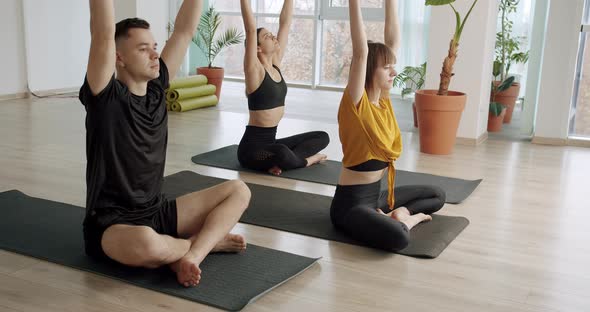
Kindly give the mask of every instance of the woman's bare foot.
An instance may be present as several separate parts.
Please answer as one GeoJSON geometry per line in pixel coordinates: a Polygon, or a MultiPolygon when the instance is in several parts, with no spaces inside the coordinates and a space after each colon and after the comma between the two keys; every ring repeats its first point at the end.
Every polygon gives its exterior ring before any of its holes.
{"type": "Polygon", "coordinates": [[[201,271],[199,267],[200,262],[197,263],[196,259],[191,257],[187,254],[182,258],[175,262],[170,264],[170,268],[176,273],[178,282],[182,285],[186,287],[196,286],[200,281],[201,275],[201,271]]]}
{"type": "Polygon", "coordinates": [[[281,174],[282,172],[282,171],[279,167],[275,166],[273,167],[272,168],[268,170],[268,172],[274,175],[278,175],[277,176],[281,174]]]}
{"type": "MultiPolygon", "coordinates": [[[[387,214],[390,217],[399,221],[403,223],[410,229],[422,222],[428,221],[432,220],[432,216],[421,213],[411,215],[408,209],[404,207],[400,207],[387,214]]],[[[384,212],[379,209],[377,209],[380,213],[385,214],[384,212]]]]}
{"type": "Polygon", "coordinates": [[[217,243],[215,247],[210,252],[239,252],[245,250],[247,245],[245,239],[242,235],[234,234],[229,233],[222,240],[217,243]]]}
{"type": "Polygon", "coordinates": [[[307,163],[306,167],[319,163],[324,160],[327,159],[327,156],[323,154],[316,154],[307,158],[306,157],[307,163]]]}

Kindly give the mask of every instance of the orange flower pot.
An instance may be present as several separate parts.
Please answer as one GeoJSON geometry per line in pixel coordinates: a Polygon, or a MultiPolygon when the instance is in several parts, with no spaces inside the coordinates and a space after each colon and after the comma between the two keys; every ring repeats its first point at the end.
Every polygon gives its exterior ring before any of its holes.
{"type": "Polygon", "coordinates": [[[490,111],[488,118],[488,124],[487,128],[488,132],[498,132],[502,130],[503,123],[507,110],[506,108],[503,108],[502,111],[499,116],[494,116],[490,111]]]}
{"type": "Polygon", "coordinates": [[[456,138],[457,131],[461,117],[467,98],[465,93],[453,91],[449,91],[447,96],[440,96],[436,94],[439,90],[417,90],[415,98],[419,128],[420,146],[420,151],[424,153],[444,155],[452,153],[456,138]]]}
{"type": "MultiPolygon", "coordinates": [[[[494,101],[505,105],[506,109],[506,113],[503,122],[506,123],[510,123],[512,118],[513,111],[515,106],[516,98],[517,100],[520,90],[520,85],[517,81],[511,85],[511,87],[504,91],[497,93],[494,101]]],[[[494,85],[497,86],[501,81],[494,81],[494,85]]]]}
{"type": "Polygon", "coordinates": [[[217,96],[218,100],[220,100],[220,95],[224,73],[224,69],[219,67],[198,67],[197,70],[197,74],[200,74],[206,76],[208,80],[208,84],[210,84],[215,85],[216,89],[216,91],[215,95],[217,96]]]}

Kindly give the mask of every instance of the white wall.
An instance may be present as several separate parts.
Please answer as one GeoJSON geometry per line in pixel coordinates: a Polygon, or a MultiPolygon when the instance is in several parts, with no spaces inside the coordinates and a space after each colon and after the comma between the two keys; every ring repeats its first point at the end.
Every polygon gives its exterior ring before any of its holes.
{"type": "Polygon", "coordinates": [[[0,52],[0,67],[2,70],[2,75],[0,75],[0,95],[23,93],[26,92],[26,70],[23,35],[22,6],[20,0],[3,0],[0,6],[0,41],[1,45],[0,52]]]}
{"type": "MultiPolygon", "coordinates": [[[[497,11],[498,5],[497,1],[479,1],[473,10],[465,26],[460,42],[458,54],[454,68],[454,74],[449,89],[467,93],[467,102],[461,118],[457,136],[463,138],[476,139],[487,130],[487,117],[489,109],[489,99],[496,27],[497,11]]],[[[425,84],[425,89],[438,89],[442,64],[444,59],[448,53],[449,43],[452,38],[455,28],[455,16],[450,7],[446,6],[432,7],[429,33],[428,54],[427,60],[428,68],[425,84]]],[[[471,1],[457,1],[454,5],[464,19],[464,17],[472,3],[471,1]]]]}
{"type": "MultiPolygon", "coordinates": [[[[55,0],[49,1],[27,0],[3,0],[0,6],[0,66],[3,72],[0,82],[0,95],[23,93],[27,91],[27,83],[32,91],[45,91],[49,90],[77,88],[82,84],[86,69],[90,41],[88,0],[55,0]]],[[[169,5],[167,1],[155,0],[122,0],[115,1],[117,21],[130,16],[143,18],[150,22],[153,33],[160,47],[164,46],[167,39],[167,25],[169,17],[169,5]]]]}
{"type": "Polygon", "coordinates": [[[151,30],[155,38],[158,43],[159,51],[163,48],[168,38],[167,27],[169,20],[169,5],[168,1],[154,0],[137,0],[137,17],[142,18],[149,22],[151,30]]]}
{"type": "Polygon", "coordinates": [[[83,81],[87,65],[90,42],[88,1],[72,0],[57,0],[47,1],[23,0],[24,28],[28,84],[32,91],[63,89],[79,87],[83,81]]]}
{"type": "Polygon", "coordinates": [[[574,77],[579,41],[583,7],[583,0],[551,0],[549,6],[549,12],[547,26],[547,30],[542,62],[540,87],[534,136],[543,138],[560,139],[566,139],[568,135],[568,120],[573,92],[574,77]]]}
{"type": "Polygon", "coordinates": [[[115,22],[118,22],[126,18],[135,17],[136,17],[137,11],[137,4],[136,0],[126,0],[122,1],[115,1],[115,22]]]}
{"type": "Polygon", "coordinates": [[[169,17],[169,4],[167,1],[155,0],[127,0],[123,1],[115,1],[115,14],[116,22],[126,18],[138,17],[147,21],[158,45],[160,53],[164,46],[168,37],[167,28],[169,17]]]}

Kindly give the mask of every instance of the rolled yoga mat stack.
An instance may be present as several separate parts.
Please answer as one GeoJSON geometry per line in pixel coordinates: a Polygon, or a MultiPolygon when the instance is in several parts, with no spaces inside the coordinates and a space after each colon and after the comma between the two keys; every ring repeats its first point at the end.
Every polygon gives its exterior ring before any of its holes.
{"type": "Polygon", "coordinates": [[[187,77],[176,79],[170,82],[170,86],[166,91],[166,106],[169,111],[182,112],[205,107],[213,106],[217,104],[219,99],[215,96],[216,86],[207,83],[207,78],[203,75],[195,75],[187,77]]]}

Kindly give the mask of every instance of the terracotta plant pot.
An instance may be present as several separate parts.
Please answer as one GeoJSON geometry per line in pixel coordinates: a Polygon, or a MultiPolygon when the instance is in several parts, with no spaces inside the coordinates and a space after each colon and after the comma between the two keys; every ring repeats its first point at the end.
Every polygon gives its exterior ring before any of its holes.
{"type": "Polygon", "coordinates": [[[417,90],[415,100],[418,118],[420,142],[420,151],[424,153],[444,155],[452,153],[456,138],[456,134],[467,97],[464,93],[453,91],[449,91],[447,96],[440,96],[436,94],[438,90],[417,90]]]}
{"type": "Polygon", "coordinates": [[[416,105],[414,101],[412,105],[413,110],[413,114],[414,126],[416,128],[418,128],[418,121],[417,116],[416,105]]]}
{"type": "MultiPolygon", "coordinates": [[[[511,87],[504,91],[497,93],[494,101],[506,105],[506,113],[503,122],[506,123],[510,123],[512,118],[512,114],[514,109],[515,103],[520,91],[520,85],[518,82],[514,82],[511,87]]],[[[497,86],[501,81],[494,81],[494,85],[497,86]]]]}
{"type": "Polygon", "coordinates": [[[215,95],[217,96],[218,100],[220,100],[220,95],[224,73],[224,69],[219,67],[198,67],[197,70],[197,74],[200,74],[206,76],[208,80],[208,84],[210,84],[215,85],[216,89],[216,91],[215,95]]]}
{"type": "Polygon", "coordinates": [[[504,119],[506,114],[507,109],[503,107],[502,111],[499,116],[494,116],[490,111],[488,118],[488,124],[487,128],[488,132],[498,132],[502,130],[503,122],[504,119]]]}

